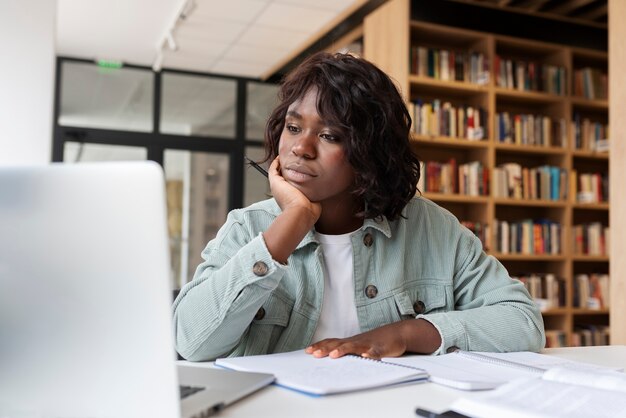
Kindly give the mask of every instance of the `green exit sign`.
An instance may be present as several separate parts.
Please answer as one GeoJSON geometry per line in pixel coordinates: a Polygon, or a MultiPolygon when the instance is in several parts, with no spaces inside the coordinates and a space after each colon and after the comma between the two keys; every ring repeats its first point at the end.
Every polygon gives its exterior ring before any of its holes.
{"type": "Polygon", "coordinates": [[[120,61],[100,59],[96,61],[97,65],[102,68],[113,69],[117,69],[122,68],[123,64],[121,61],[120,61]]]}

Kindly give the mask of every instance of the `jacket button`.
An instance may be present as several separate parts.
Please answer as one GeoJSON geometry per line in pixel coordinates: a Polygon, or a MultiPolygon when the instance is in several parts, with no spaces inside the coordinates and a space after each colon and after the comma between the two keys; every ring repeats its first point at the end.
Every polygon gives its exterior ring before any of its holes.
{"type": "Polygon", "coordinates": [[[363,241],[364,245],[367,247],[373,246],[372,245],[374,240],[372,235],[370,234],[372,233],[368,233],[364,236],[363,241]]]}
{"type": "Polygon", "coordinates": [[[264,308],[262,306],[257,312],[254,317],[255,320],[260,320],[264,318],[265,314],[266,313],[264,308]]]}
{"type": "Polygon", "coordinates": [[[415,314],[420,314],[424,313],[425,309],[425,305],[423,301],[419,300],[420,301],[415,302],[413,306],[414,310],[417,313],[415,314]]]}
{"type": "Polygon", "coordinates": [[[449,354],[454,352],[460,349],[456,346],[452,346],[446,349],[446,354],[447,352],[449,354]]]}
{"type": "Polygon", "coordinates": [[[376,297],[377,296],[378,290],[376,286],[372,285],[368,285],[365,289],[365,294],[368,298],[372,299],[376,297]]]}
{"type": "Polygon", "coordinates": [[[268,270],[268,266],[263,261],[258,261],[254,263],[253,268],[253,273],[257,276],[263,276],[267,274],[269,269],[268,270]]]}

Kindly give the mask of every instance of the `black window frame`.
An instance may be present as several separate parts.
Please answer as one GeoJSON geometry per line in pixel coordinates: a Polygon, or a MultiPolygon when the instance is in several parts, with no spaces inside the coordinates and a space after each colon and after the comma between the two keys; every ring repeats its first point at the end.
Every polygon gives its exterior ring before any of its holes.
{"type": "Polygon", "coordinates": [[[246,138],[247,86],[250,82],[276,85],[276,81],[265,81],[258,78],[252,78],[165,68],[160,71],[154,71],[151,67],[129,64],[123,64],[122,68],[138,69],[152,72],[154,76],[152,111],[152,132],[144,132],[59,125],[63,72],[63,63],[68,62],[92,64],[97,67],[97,63],[92,60],[61,56],[56,59],[56,73],[54,98],[52,162],[63,162],[65,142],[73,142],[91,144],[113,145],[141,147],[147,149],[147,158],[163,166],[165,150],[187,150],[185,151],[227,154],[230,158],[227,206],[229,211],[243,206],[244,196],[244,154],[246,146],[264,147],[264,140],[246,138]],[[159,132],[161,113],[163,73],[226,79],[236,81],[235,130],[234,137],[180,135],[159,132]]]}

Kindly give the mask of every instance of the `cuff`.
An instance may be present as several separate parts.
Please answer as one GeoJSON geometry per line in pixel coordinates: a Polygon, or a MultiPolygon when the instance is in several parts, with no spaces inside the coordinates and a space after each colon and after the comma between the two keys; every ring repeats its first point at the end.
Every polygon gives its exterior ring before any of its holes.
{"type": "Polygon", "coordinates": [[[417,315],[415,319],[423,319],[431,323],[438,331],[441,337],[442,342],[439,348],[432,353],[432,355],[436,355],[445,354],[452,350],[457,349],[466,350],[468,346],[465,329],[461,323],[446,313],[434,313],[436,314],[421,315],[417,315]]]}

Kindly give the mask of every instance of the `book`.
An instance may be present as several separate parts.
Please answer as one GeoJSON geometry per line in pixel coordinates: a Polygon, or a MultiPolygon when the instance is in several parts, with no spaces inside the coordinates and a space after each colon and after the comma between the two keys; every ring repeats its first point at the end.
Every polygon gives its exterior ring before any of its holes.
{"type": "Polygon", "coordinates": [[[548,371],[539,377],[520,379],[506,384],[495,390],[481,396],[463,397],[453,403],[451,409],[456,412],[473,417],[480,417],[553,418],[622,417],[626,416],[626,374],[610,370],[598,371],[585,371],[556,368],[548,371]]]}
{"type": "Polygon", "coordinates": [[[278,385],[311,395],[319,396],[377,388],[402,383],[431,380],[431,382],[463,390],[479,390],[492,389],[519,378],[526,378],[539,376],[549,369],[556,367],[567,368],[573,370],[610,370],[607,368],[531,352],[497,353],[468,352],[460,350],[439,356],[423,355],[413,355],[375,360],[350,355],[336,359],[326,358],[316,358],[301,350],[283,353],[217,359],[215,365],[222,367],[242,371],[274,374],[278,385]]]}
{"type": "Polygon", "coordinates": [[[350,392],[387,386],[400,383],[426,381],[428,374],[423,370],[350,355],[336,359],[326,358],[316,358],[301,350],[283,353],[216,359],[217,366],[240,371],[253,371],[273,374],[276,378],[276,384],[291,389],[311,395],[318,396],[350,392]]]}
{"type": "Polygon", "coordinates": [[[516,379],[537,377],[553,368],[565,368],[570,370],[597,371],[616,370],[585,363],[568,360],[553,356],[531,352],[491,353],[481,352],[457,351],[439,356],[414,355],[395,358],[383,358],[381,361],[419,368],[427,372],[431,382],[463,390],[480,390],[493,389],[516,379]]]}

